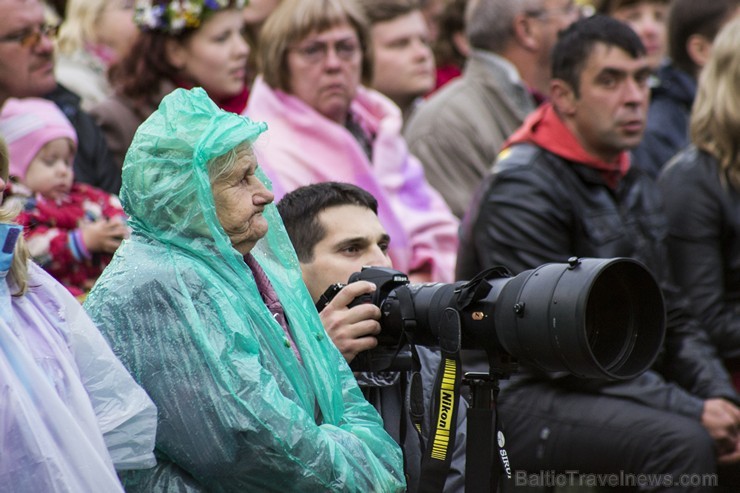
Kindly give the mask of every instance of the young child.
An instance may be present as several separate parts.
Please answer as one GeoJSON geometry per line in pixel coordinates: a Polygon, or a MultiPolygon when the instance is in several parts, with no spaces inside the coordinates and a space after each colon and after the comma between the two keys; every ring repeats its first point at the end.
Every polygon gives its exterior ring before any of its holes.
{"type": "Polygon", "coordinates": [[[24,228],[24,235],[33,259],[68,289],[74,295],[80,297],[90,290],[124,237],[128,236],[125,215],[118,198],[92,186],[74,182],[73,162],[77,144],[76,132],[66,117],[51,101],[33,98],[7,100],[0,113],[0,133],[8,143],[10,158],[10,188],[6,202],[20,202],[22,210],[17,220],[24,228]]]}

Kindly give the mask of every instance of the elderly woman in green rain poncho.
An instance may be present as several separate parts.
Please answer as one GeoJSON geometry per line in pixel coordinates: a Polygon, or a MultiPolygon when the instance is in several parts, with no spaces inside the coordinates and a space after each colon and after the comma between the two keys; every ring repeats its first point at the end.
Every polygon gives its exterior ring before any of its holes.
{"type": "Polygon", "coordinates": [[[156,445],[157,467],[124,475],[126,491],[226,492],[269,491],[323,492],[328,491],[392,492],[405,490],[400,449],[384,430],[379,416],[364,399],[346,362],[327,336],[301,278],[299,265],[250,146],[267,125],[219,109],[201,89],[177,89],[163,100],[158,110],[139,128],[124,163],[121,195],[133,234],[125,241],[89,296],[84,305],[121,360],[154,401],[159,411],[156,445]]]}

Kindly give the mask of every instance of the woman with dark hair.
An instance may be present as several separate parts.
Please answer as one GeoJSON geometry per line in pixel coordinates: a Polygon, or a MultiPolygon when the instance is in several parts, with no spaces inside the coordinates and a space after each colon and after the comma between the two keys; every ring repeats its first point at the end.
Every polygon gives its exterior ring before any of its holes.
{"type": "Polygon", "coordinates": [[[242,11],[246,0],[192,0],[186,3],[175,0],[144,0],[137,3],[134,19],[141,32],[127,56],[111,68],[110,77],[115,95],[94,107],[91,112],[104,132],[113,158],[121,166],[136,129],[157,107],[164,96],[177,87],[190,88],[200,85],[221,108],[238,114],[244,110],[248,96],[246,69],[249,47],[243,36],[244,22],[242,11]]]}

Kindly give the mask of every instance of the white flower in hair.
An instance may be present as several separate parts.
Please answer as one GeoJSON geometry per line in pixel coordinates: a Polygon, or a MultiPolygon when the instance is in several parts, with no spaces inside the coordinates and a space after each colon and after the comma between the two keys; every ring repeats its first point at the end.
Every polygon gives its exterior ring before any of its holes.
{"type": "Polygon", "coordinates": [[[135,22],[137,25],[151,29],[156,29],[164,12],[164,7],[160,5],[152,6],[150,2],[140,0],[136,3],[135,12],[135,22]]]}

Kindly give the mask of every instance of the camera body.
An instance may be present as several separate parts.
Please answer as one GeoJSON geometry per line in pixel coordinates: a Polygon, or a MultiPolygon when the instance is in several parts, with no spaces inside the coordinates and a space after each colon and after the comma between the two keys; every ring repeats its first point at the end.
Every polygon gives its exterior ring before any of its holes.
{"type": "MultiPolygon", "coordinates": [[[[405,343],[434,347],[439,346],[439,329],[444,310],[453,309],[459,316],[462,348],[484,350],[492,361],[524,360],[546,371],[564,371],[582,377],[617,379],[633,378],[651,366],[662,345],[665,332],[665,310],[661,291],[651,273],[640,262],[626,258],[599,259],[571,259],[566,263],[546,264],[513,276],[506,268],[498,267],[480,273],[471,280],[448,284],[442,283],[410,284],[406,274],[390,268],[366,267],[351,276],[348,283],[364,279],[378,286],[374,293],[359,297],[350,304],[373,303],[381,309],[379,344],[371,353],[391,354],[399,352],[405,343]]],[[[319,312],[343,286],[335,284],[326,291],[317,305],[319,312]]],[[[376,366],[364,370],[378,370],[376,366]]]]}
{"type": "MultiPolygon", "coordinates": [[[[367,293],[356,298],[348,305],[350,308],[361,304],[370,303],[382,308],[384,302],[389,294],[398,287],[408,285],[410,280],[407,275],[402,272],[390,268],[378,267],[363,267],[362,271],[353,273],[347,282],[350,283],[362,280],[371,282],[376,285],[376,290],[372,293],[367,293]]],[[[320,297],[316,304],[317,311],[321,312],[326,306],[347,284],[337,283],[331,285],[320,297]]],[[[379,337],[379,344],[383,346],[383,341],[387,339],[381,334],[379,337]]]]}
{"type": "Polygon", "coordinates": [[[390,268],[378,267],[363,267],[362,271],[353,273],[350,277],[348,282],[350,283],[362,280],[371,282],[376,285],[376,290],[372,293],[360,296],[354,300],[351,306],[363,303],[371,303],[380,307],[389,294],[398,287],[408,285],[410,280],[407,275],[399,271],[390,268]]]}

